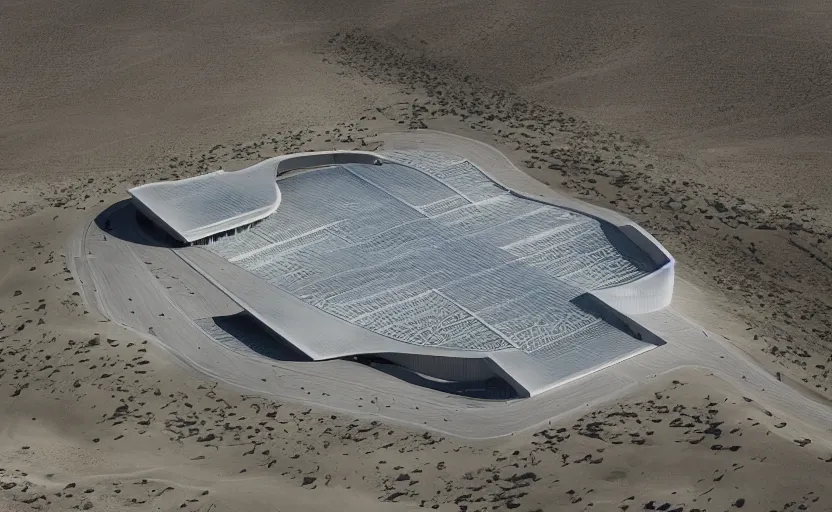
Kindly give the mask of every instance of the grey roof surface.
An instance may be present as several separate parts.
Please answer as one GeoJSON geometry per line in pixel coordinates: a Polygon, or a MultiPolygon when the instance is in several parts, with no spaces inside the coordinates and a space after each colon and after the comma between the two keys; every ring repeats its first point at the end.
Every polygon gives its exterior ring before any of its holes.
{"type": "MultiPolygon", "coordinates": [[[[276,289],[272,293],[306,306],[362,329],[340,341],[336,325],[324,337],[314,334],[318,326],[309,326],[309,337],[294,331],[291,341],[318,360],[352,354],[401,351],[489,357],[509,373],[527,373],[532,391],[578,376],[654,347],[609,323],[600,315],[578,306],[574,300],[588,292],[627,285],[651,274],[649,259],[623,255],[608,239],[600,221],[576,212],[520,197],[496,184],[470,162],[439,153],[408,151],[385,153],[384,165],[350,163],[331,165],[277,179],[283,200],[276,212],[250,230],[220,239],[205,248],[276,289]]],[[[243,290],[241,275],[234,279],[214,259],[196,255],[224,289],[241,298],[249,311],[260,313],[260,319],[285,336],[287,318],[279,300],[269,306],[268,290],[254,284],[243,290]]]]}

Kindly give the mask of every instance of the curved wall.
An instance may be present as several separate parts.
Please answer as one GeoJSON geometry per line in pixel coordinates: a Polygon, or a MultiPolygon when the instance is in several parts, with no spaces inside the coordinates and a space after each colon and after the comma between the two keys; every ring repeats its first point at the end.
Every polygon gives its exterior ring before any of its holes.
{"type": "MultiPolygon", "coordinates": [[[[529,195],[509,188],[495,180],[494,181],[514,195],[525,199],[551,205],[590,217],[600,222],[607,238],[621,253],[637,262],[649,262],[649,275],[622,285],[597,290],[592,293],[626,314],[640,314],[652,312],[669,306],[672,300],[675,276],[675,260],[665,248],[651,235],[635,223],[618,224],[601,216],[598,208],[594,208],[590,211],[584,211],[571,204],[563,204],[557,201],[529,195]]],[[[495,179],[483,171],[490,179],[495,179]]]]}
{"type": "Polygon", "coordinates": [[[631,220],[615,211],[581,201],[548,189],[545,196],[538,194],[542,184],[529,175],[521,171],[498,149],[484,142],[458,135],[426,129],[384,134],[377,139],[384,144],[385,150],[400,151],[425,151],[451,154],[467,160],[477,167],[497,185],[517,196],[551,205],[585,215],[613,228],[607,232],[608,237],[627,239],[629,243],[638,248],[652,263],[653,275],[624,285],[594,292],[619,307],[627,314],[645,313],[661,309],[671,304],[675,274],[675,259],[653,236],[631,220]]]}

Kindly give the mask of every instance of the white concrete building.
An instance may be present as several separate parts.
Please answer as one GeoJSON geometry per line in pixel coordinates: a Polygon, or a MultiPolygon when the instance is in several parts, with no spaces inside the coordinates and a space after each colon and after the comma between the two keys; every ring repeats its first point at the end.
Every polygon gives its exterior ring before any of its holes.
{"type": "MultiPolygon", "coordinates": [[[[583,208],[580,203],[555,204],[518,193],[493,180],[488,169],[446,153],[426,151],[308,153],[278,157],[237,172],[219,172],[184,180],[145,185],[129,190],[137,209],[173,238],[193,245],[177,248],[175,252],[273,334],[313,360],[368,356],[400,366],[424,378],[460,382],[499,378],[509,383],[520,396],[530,396],[659,346],[664,342],[638,324],[637,315],[661,309],[671,303],[675,261],[655,239],[638,226],[597,208],[583,208]]],[[[218,328],[206,318],[199,325],[209,333],[218,328]]]]}

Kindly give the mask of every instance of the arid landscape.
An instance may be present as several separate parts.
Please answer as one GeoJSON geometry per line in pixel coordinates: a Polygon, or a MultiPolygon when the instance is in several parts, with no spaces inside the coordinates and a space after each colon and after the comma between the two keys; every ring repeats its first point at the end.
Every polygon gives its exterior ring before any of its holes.
{"type": "Polygon", "coordinates": [[[800,415],[782,415],[710,372],[692,366],[661,374],[622,396],[504,438],[474,441],[376,419],[377,397],[365,396],[367,413],[352,415],[294,400],[258,395],[217,382],[175,361],[158,343],[110,322],[86,303],[66,261],[68,243],[82,226],[137,184],[250,165],[268,157],[301,150],[377,149],[383,133],[427,127],[481,140],[497,148],[544,187],[618,211],[647,228],[678,259],[676,309],[750,355],[779,381],[827,408],[832,397],[832,124],[832,5],[814,0],[797,4],[763,3],[516,1],[269,2],[129,3],[2,0],[0,4],[0,157],[0,509],[5,510],[346,510],[701,510],[832,510],[832,434],[828,426],[808,425],[800,415]]]}

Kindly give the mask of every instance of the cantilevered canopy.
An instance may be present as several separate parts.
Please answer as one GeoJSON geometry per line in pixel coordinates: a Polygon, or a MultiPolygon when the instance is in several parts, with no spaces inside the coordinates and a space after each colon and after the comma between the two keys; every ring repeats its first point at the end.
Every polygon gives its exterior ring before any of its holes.
{"type": "Polygon", "coordinates": [[[212,235],[244,226],[267,217],[278,208],[281,198],[280,191],[275,181],[274,168],[256,166],[245,170],[228,173],[221,171],[172,182],[158,182],[144,185],[127,190],[137,208],[174,238],[184,242],[192,242],[212,235]]]}

